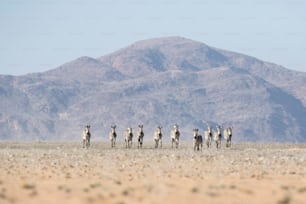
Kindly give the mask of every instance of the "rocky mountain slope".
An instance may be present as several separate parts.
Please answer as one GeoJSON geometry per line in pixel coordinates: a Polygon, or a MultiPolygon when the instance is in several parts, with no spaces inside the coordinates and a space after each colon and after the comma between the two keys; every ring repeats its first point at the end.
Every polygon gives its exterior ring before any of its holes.
{"type": "Polygon", "coordinates": [[[122,141],[123,132],[129,125],[136,131],[138,124],[144,123],[145,137],[148,141],[152,140],[154,128],[158,125],[162,125],[165,139],[168,140],[171,127],[176,123],[180,125],[183,140],[191,140],[193,128],[198,127],[202,135],[208,124],[234,127],[234,141],[276,141],[305,142],[306,118],[306,73],[293,71],[272,63],[264,62],[252,57],[211,47],[202,43],[179,37],[168,37],[140,41],[118,51],[96,59],[89,57],[82,57],[47,72],[30,74],[22,76],[0,76],[0,93],[1,99],[0,126],[2,130],[1,139],[28,140],[79,140],[83,126],[91,123],[94,140],[108,139],[108,133],[111,124],[117,124],[119,137],[122,141]]]}

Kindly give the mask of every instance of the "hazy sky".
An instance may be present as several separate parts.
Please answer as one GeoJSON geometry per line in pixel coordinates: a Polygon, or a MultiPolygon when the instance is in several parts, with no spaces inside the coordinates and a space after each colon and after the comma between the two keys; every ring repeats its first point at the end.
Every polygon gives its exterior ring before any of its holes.
{"type": "Polygon", "coordinates": [[[211,46],[246,54],[296,70],[306,71],[306,0],[300,0],[174,0],[157,0],[151,1],[135,0],[24,0],[0,0],[0,74],[18,75],[35,72],[42,72],[56,67],[81,56],[99,57],[131,44],[136,41],[149,38],[168,36],[180,36],[203,42],[211,46]]]}

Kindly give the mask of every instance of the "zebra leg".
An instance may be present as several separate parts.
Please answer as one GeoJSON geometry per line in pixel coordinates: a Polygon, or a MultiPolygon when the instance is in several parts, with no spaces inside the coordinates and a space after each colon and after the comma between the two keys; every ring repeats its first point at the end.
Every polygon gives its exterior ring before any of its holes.
{"type": "Polygon", "coordinates": [[[83,138],[82,142],[83,144],[83,148],[85,148],[85,140],[83,138]]]}
{"type": "Polygon", "coordinates": [[[89,148],[90,144],[90,142],[88,138],[86,141],[86,148],[89,148]]]}

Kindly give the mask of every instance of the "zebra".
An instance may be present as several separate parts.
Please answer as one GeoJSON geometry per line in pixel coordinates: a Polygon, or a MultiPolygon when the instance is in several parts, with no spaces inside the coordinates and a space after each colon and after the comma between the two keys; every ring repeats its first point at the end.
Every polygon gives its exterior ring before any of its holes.
{"type": "Polygon", "coordinates": [[[202,136],[198,134],[198,128],[195,128],[194,130],[193,128],[194,134],[193,138],[194,142],[194,151],[197,151],[195,150],[199,151],[201,149],[202,152],[203,140],[202,136]]]}
{"type": "Polygon", "coordinates": [[[90,144],[91,133],[90,132],[90,125],[86,125],[83,131],[83,138],[82,136],[83,144],[83,148],[89,148],[90,144]]]}
{"type": "Polygon", "coordinates": [[[231,143],[232,133],[232,127],[227,127],[229,128],[224,129],[224,138],[226,142],[226,147],[231,147],[231,143]]]}
{"type": "Polygon", "coordinates": [[[124,133],[125,140],[126,146],[126,148],[131,148],[132,144],[133,133],[132,132],[132,128],[129,127],[124,133]]]}
{"type": "Polygon", "coordinates": [[[178,128],[180,127],[176,124],[171,131],[171,135],[172,147],[173,149],[173,145],[175,142],[175,147],[178,148],[179,142],[180,133],[178,128]]]}
{"type": "Polygon", "coordinates": [[[160,148],[162,148],[162,135],[161,128],[163,127],[159,126],[158,126],[155,131],[154,134],[155,148],[159,148],[158,147],[160,143],[160,148]]]}
{"type": "Polygon", "coordinates": [[[221,131],[222,127],[218,125],[216,127],[217,131],[214,133],[214,140],[216,143],[216,147],[217,149],[221,148],[221,140],[222,136],[221,131]]]}
{"type": "Polygon", "coordinates": [[[111,130],[109,134],[109,138],[111,143],[111,147],[114,148],[115,147],[117,134],[115,130],[116,126],[117,125],[112,125],[111,128],[111,130]]]}
{"type": "Polygon", "coordinates": [[[144,134],[143,129],[143,125],[138,125],[138,134],[137,132],[138,140],[138,148],[142,148],[144,134]]]}
{"type": "Polygon", "coordinates": [[[208,125],[208,127],[207,131],[204,131],[205,140],[206,142],[207,148],[211,147],[212,137],[212,133],[211,126],[208,125]]]}

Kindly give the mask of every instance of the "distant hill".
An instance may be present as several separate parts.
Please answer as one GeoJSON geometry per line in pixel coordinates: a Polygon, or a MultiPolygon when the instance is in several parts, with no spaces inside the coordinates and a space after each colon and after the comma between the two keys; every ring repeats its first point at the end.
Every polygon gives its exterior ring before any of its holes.
{"type": "Polygon", "coordinates": [[[138,124],[144,124],[145,140],[152,141],[153,131],[157,125],[162,125],[165,139],[169,139],[170,128],[175,124],[179,124],[183,140],[192,140],[192,128],[199,127],[201,135],[208,124],[212,125],[233,126],[233,140],[240,141],[273,141],[306,142],[306,73],[298,72],[248,56],[211,47],[203,43],[179,37],[167,37],[146,40],[137,42],[127,47],[96,59],[89,57],[81,57],[52,70],[46,72],[30,74],[22,76],[0,76],[0,125],[2,132],[0,139],[5,140],[80,140],[81,132],[86,123],[92,125],[93,140],[108,139],[108,133],[111,124],[117,124],[119,137],[122,141],[123,130],[130,126],[136,131],[138,124]]]}

